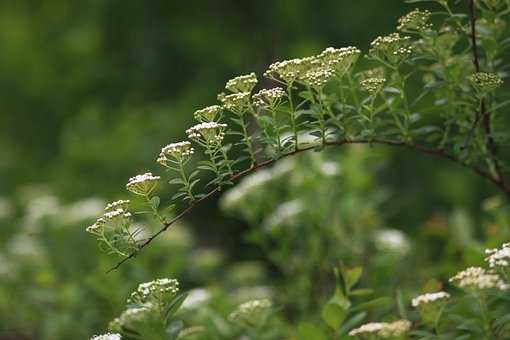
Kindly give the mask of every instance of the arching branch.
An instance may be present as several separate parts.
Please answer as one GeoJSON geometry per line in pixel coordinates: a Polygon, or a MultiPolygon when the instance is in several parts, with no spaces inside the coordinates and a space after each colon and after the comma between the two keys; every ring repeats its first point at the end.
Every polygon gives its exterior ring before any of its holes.
{"type": "MultiPolygon", "coordinates": [[[[458,164],[474,172],[475,174],[488,180],[501,190],[506,196],[510,198],[510,191],[504,184],[500,178],[496,178],[490,173],[483,169],[473,166],[450,154],[441,149],[436,149],[417,144],[410,144],[402,141],[378,139],[372,140],[363,139],[357,140],[351,140],[346,139],[337,141],[327,141],[322,145],[329,146],[340,146],[354,144],[370,144],[385,145],[409,149],[423,154],[435,156],[458,164]]],[[[204,196],[190,204],[189,206],[172,219],[164,223],[162,228],[142,243],[137,251],[133,252],[119,262],[113,267],[106,272],[108,273],[117,269],[123,264],[129,260],[137,256],[139,252],[153,241],[161,234],[165,232],[178,221],[187,215],[203,202],[209,199],[221,191],[221,187],[216,187],[204,196]]],[[[260,169],[268,166],[284,158],[315,149],[317,146],[304,147],[285,154],[277,159],[266,160],[235,174],[228,179],[232,182],[235,182],[241,178],[260,169]]]]}

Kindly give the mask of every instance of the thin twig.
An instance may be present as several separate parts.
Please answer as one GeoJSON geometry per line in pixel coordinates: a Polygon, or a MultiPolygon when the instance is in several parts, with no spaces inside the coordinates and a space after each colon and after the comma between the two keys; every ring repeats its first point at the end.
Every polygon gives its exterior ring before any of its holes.
{"type": "MultiPolygon", "coordinates": [[[[491,174],[480,168],[472,166],[464,162],[460,159],[447,153],[441,149],[435,149],[416,144],[410,144],[402,141],[390,140],[346,140],[336,141],[326,141],[324,146],[339,146],[351,144],[373,144],[386,145],[406,148],[412,150],[425,154],[431,155],[457,163],[469,169],[479,176],[485,178],[494,184],[510,198],[510,190],[503,186],[501,180],[491,175],[491,174]]],[[[119,268],[124,263],[130,259],[135,257],[141,250],[150,244],[153,240],[166,231],[176,222],[191,212],[197,206],[215,195],[222,190],[218,187],[211,191],[199,199],[198,199],[172,219],[164,223],[163,227],[150,237],[145,240],[139,247],[138,250],[130,254],[119,262],[113,267],[106,272],[109,273],[119,268]]],[[[311,147],[301,148],[285,154],[279,158],[267,160],[235,174],[229,178],[229,181],[234,182],[248,174],[270,165],[283,158],[288,157],[314,149],[318,146],[309,146],[311,147]]]]}
{"type": "MultiPolygon", "coordinates": [[[[483,119],[484,127],[487,137],[487,146],[490,153],[494,169],[502,186],[506,189],[506,185],[504,175],[501,167],[497,158],[497,147],[492,135],[491,118],[491,113],[486,111],[486,103],[485,98],[482,98],[480,102],[480,110],[476,112],[473,126],[471,131],[469,132],[468,137],[473,135],[476,128],[480,120],[483,119]]],[[[471,42],[473,54],[473,62],[476,73],[480,72],[480,60],[477,41],[476,30],[476,25],[475,0],[469,0],[470,23],[471,29],[471,42]]],[[[463,146],[467,148],[467,145],[463,146]]]]}

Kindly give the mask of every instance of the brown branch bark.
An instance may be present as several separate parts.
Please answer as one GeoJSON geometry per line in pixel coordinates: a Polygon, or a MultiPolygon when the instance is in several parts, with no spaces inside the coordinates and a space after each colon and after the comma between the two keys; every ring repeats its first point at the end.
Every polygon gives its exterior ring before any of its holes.
{"type": "MultiPolygon", "coordinates": [[[[469,165],[456,157],[447,153],[441,149],[435,149],[416,144],[409,144],[401,141],[391,140],[384,140],[350,140],[328,141],[323,145],[328,146],[340,146],[352,144],[374,144],[400,147],[416,151],[420,153],[435,156],[458,164],[473,171],[475,174],[488,180],[504,192],[506,196],[510,198],[510,190],[505,187],[499,178],[496,178],[486,171],[480,168],[469,165]]],[[[161,234],[168,230],[173,224],[187,215],[197,206],[215,195],[222,190],[217,187],[201,198],[195,201],[176,216],[164,224],[163,227],[140,245],[139,249],[120,261],[113,267],[106,272],[109,273],[117,269],[124,263],[138,255],[139,252],[148,245],[161,234]]],[[[229,181],[234,182],[248,174],[270,165],[281,159],[311,150],[317,148],[315,146],[299,149],[288,153],[277,159],[266,160],[240,172],[230,177],[229,181]]]]}

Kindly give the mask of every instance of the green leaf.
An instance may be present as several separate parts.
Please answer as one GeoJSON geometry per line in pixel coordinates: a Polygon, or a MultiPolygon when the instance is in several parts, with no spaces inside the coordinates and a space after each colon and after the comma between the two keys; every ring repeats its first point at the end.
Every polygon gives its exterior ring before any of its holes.
{"type": "Polygon", "coordinates": [[[340,334],[344,334],[348,332],[351,329],[357,326],[366,318],[367,314],[366,312],[362,312],[355,315],[346,321],[340,330],[340,334]]]}
{"type": "Polygon", "coordinates": [[[153,209],[156,210],[159,208],[160,202],[160,198],[159,196],[155,196],[150,199],[150,203],[153,209]]]}
{"type": "Polygon", "coordinates": [[[387,307],[391,305],[392,301],[389,297],[380,297],[358,305],[352,308],[351,307],[351,311],[357,311],[368,310],[373,309],[379,307],[387,307]]]}
{"type": "Polygon", "coordinates": [[[183,184],[183,180],[180,178],[175,178],[171,180],[167,183],[172,184],[180,185],[183,184]]]}
{"type": "Polygon", "coordinates": [[[342,270],[342,274],[345,281],[347,291],[348,291],[357,284],[363,272],[363,268],[361,267],[355,267],[353,268],[347,268],[342,270]]]}
{"type": "Polygon", "coordinates": [[[187,297],[189,293],[183,293],[181,294],[176,296],[171,303],[170,303],[165,312],[165,319],[168,324],[168,320],[173,317],[178,310],[181,306],[187,297]]]}
{"type": "Polygon", "coordinates": [[[350,294],[352,296],[362,296],[371,295],[375,292],[371,289],[357,289],[350,291],[349,295],[350,294]]]}
{"type": "Polygon", "coordinates": [[[328,326],[335,330],[339,328],[346,317],[347,312],[339,301],[334,296],[323,308],[321,314],[322,318],[328,326]]]}
{"type": "Polygon", "coordinates": [[[172,196],[172,200],[174,200],[181,197],[186,196],[186,192],[179,192],[177,193],[172,196]]]}
{"type": "Polygon", "coordinates": [[[302,340],[308,340],[312,339],[317,340],[324,340],[328,339],[327,335],[324,330],[320,328],[320,327],[309,322],[303,322],[298,325],[298,329],[299,339],[302,340]]]}

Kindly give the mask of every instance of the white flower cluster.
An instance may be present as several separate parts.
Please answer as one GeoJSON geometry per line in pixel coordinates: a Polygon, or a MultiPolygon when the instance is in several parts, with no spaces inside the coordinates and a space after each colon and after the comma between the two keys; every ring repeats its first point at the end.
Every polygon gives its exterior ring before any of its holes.
{"type": "Polygon", "coordinates": [[[333,69],[337,77],[343,77],[352,67],[358,59],[361,52],[358,48],[351,46],[337,49],[332,47],[328,47],[317,56],[322,62],[323,64],[327,65],[333,69]]]}
{"type": "Polygon", "coordinates": [[[302,72],[303,65],[306,61],[303,59],[296,58],[292,59],[278,62],[276,62],[270,65],[268,69],[264,74],[264,76],[271,79],[275,79],[279,78],[288,84],[293,84],[302,72]]]}
{"type": "Polygon", "coordinates": [[[170,295],[171,296],[175,296],[179,291],[179,282],[174,279],[163,278],[148,282],[139,284],[137,290],[133,292],[128,300],[128,303],[133,303],[144,304],[150,302],[156,302],[160,301],[162,297],[170,295]]]}
{"type": "Polygon", "coordinates": [[[418,31],[420,32],[428,30],[432,28],[432,24],[429,21],[431,14],[431,12],[427,10],[421,12],[418,8],[398,19],[398,25],[397,29],[400,31],[418,31]]]}
{"type": "Polygon", "coordinates": [[[122,208],[117,208],[117,209],[105,212],[103,216],[103,218],[107,221],[111,221],[120,218],[129,218],[131,217],[131,213],[127,212],[122,208]]]}
{"type": "Polygon", "coordinates": [[[316,67],[318,68],[313,68],[306,72],[300,79],[301,82],[308,86],[315,88],[322,88],[335,74],[333,69],[329,67],[316,67]]]}
{"type": "Polygon", "coordinates": [[[470,267],[465,270],[458,273],[453,277],[449,279],[449,282],[456,284],[460,288],[472,291],[479,291],[489,289],[508,290],[510,286],[503,281],[499,275],[491,271],[488,271],[483,268],[479,267],[470,267]]]}
{"type": "Polygon", "coordinates": [[[231,210],[238,206],[238,204],[242,201],[251,193],[262,187],[268,183],[273,179],[272,172],[269,170],[262,169],[249,175],[244,178],[234,187],[229,190],[222,196],[221,200],[221,204],[224,209],[231,210]]]}
{"type": "Polygon", "coordinates": [[[369,52],[369,55],[383,59],[385,59],[393,63],[398,63],[404,60],[409,57],[412,53],[412,49],[410,43],[410,37],[406,36],[402,37],[399,33],[393,33],[386,36],[380,36],[375,39],[371,44],[371,48],[369,52]]]}
{"type": "Polygon", "coordinates": [[[150,172],[148,172],[143,174],[134,176],[130,178],[126,186],[127,190],[128,190],[135,194],[145,196],[150,194],[156,187],[161,176],[155,176],[150,172]]]}
{"type": "Polygon", "coordinates": [[[108,328],[114,331],[119,331],[123,328],[130,325],[135,322],[142,322],[147,319],[155,311],[155,307],[152,303],[147,303],[140,307],[135,307],[129,308],[123,311],[121,315],[110,322],[108,328]]]}
{"type": "Polygon", "coordinates": [[[358,328],[351,330],[349,333],[350,336],[369,335],[376,335],[383,338],[389,338],[401,336],[405,334],[410,330],[411,326],[411,322],[407,320],[399,320],[394,322],[388,323],[385,322],[381,323],[369,323],[365,324],[358,328]]]}
{"type": "Polygon", "coordinates": [[[297,59],[293,59],[274,63],[270,65],[268,69],[264,74],[267,77],[275,80],[280,79],[287,84],[291,84],[297,81],[307,86],[319,88],[325,85],[333,76],[342,77],[349,71],[357,60],[361,52],[360,50],[354,47],[348,47],[337,49],[330,47],[322,51],[319,55],[297,59]]]}
{"type": "Polygon", "coordinates": [[[500,267],[505,267],[509,266],[510,262],[510,243],[506,243],[502,245],[501,249],[489,249],[485,250],[486,254],[489,255],[485,260],[491,268],[500,267]]]}
{"type": "Polygon", "coordinates": [[[447,292],[439,291],[441,292],[423,294],[413,299],[412,300],[412,306],[414,307],[418,307],[418,306],[423,304],[427,304],[450,298],[450,294],[446,293],[447,292]]]}
{"type": "Polygon", "coordinates": [[[86,228],[86,231],[90,233],[100,235],[103,231],[105,226],[116,226],[129,225],[131,222],[131,213],[127,212],[121,205],[125,205],[124,201],[119,201],[111,203],[107,206],[107,209],[103,215],[99,218],[91,225],[86,228]],[[116,208],[112,208],[111,205],[118,207],[116,208]]]}
{"type": "Polygon", "coordinates": [[[361,81],[360,80],[360,85],[363,90],[368,92],[371,94],[376,94],[381,90],[387,80],[384,78],[368,78],[361,81]]]}
{"type": "Polygon", "coordinates": [[[199,121],[202,122],[210,122],[215,121],[218,116],[221,112],[222,111],[222,107],[218,105],[212,105],[196,111],[194,113],[194,118],[199,121]]]}
{"type": "Polygon", "coordinates": [[[116,333],[107,333],[100,335],[96,335],[89,339],[92,340],[121,340],[122,338],[120,334],[116,333]]]}
{"type": "Polygon", "coordinates": [[[122,209],[126,210],[128,207],[130,203],[130,201],[128,200],[119,200],[107,204],[106,208],[105,206],[105,211],[110,211],[118,209],[122,209]]]}
{"type": "Polygon", "coordinates": [[[296,217],[304,211],[305,209],[303,202],[299,200],[290,200],[292,201],[285,202],[279,205],[272,214],[268,217],[264,223],[265,226],[270,229],[280,227],[284,225],[292,225],[296,222],[296,217]]]}
{"type": "Polygon", "coordinates": [[[498,74],[492,73],[479,72],[470,76],[469,79],[470,82],[477,92],[482,93],[486,93],[495,90],[503,84],[503,81],[498,74]]]}
{"type": "Polygon", "coordinates": [[[252,72],[251,74],[239,76],[228,81],[226,84],[225,88],[230,91],[234,93],[243,92],[251,92],[258,82],[256,74],[252,72]]]}
{"type": "Polygon", "coordinates": [[[400,255],[405,255],[410,252],[411,248],[411,244],[408,238],[405,233],[400,230],[396,229],[381,229],[374,234],[374,241],[376,248],[382,251],[400,255]]]}
{"type": "Polygon", "coordinates": [[[270,108],[274,108],[279,105],[286,94],[284,90],[279,87],[268,89],[264,89],[253,95],[253,99],[254,105],[260,108],[264,108],[266,107],[270,108]]]}
{"type": "Polygon", "coordinates": [[[261,299],[259,300],[252,300],[244,303],[238,306],[236,310],[230,314],[229,318],[231,321],[235,321],[244,319],[249,318],[256,318],[257,314],[266,312],[272,308],[272,302],[267,299],[261,299]]]}
{"type": "Polygon", "coordinates": [[[190,139],[200,142],[203,142],[209,145],[210,144],[216,145],[221,143],[223,140],[225,135],[224,130],[228,125],[214,122],[207,122],[205,123],[198,124],[186,130],[186,133],[190,139]]]}
{"type": "Polygon", "coordinates": [[[167,162],[172,159],[178,163],[183,163],[187,162],[194,153],[194,149],[191,144],[191,143],[187,141],[182,141],[184,142],[173,143],[166,146],[162,148],[158,158],[156,161],[166,167],[167,162]]]}
{"type": "Polygon", "coordinates": [[[248,105],[249,104],[250,92],[237,92],[229,95],[221,96],[220,99],[226,109],[231,111],[235,113],[243,113],[248,105]]]}

